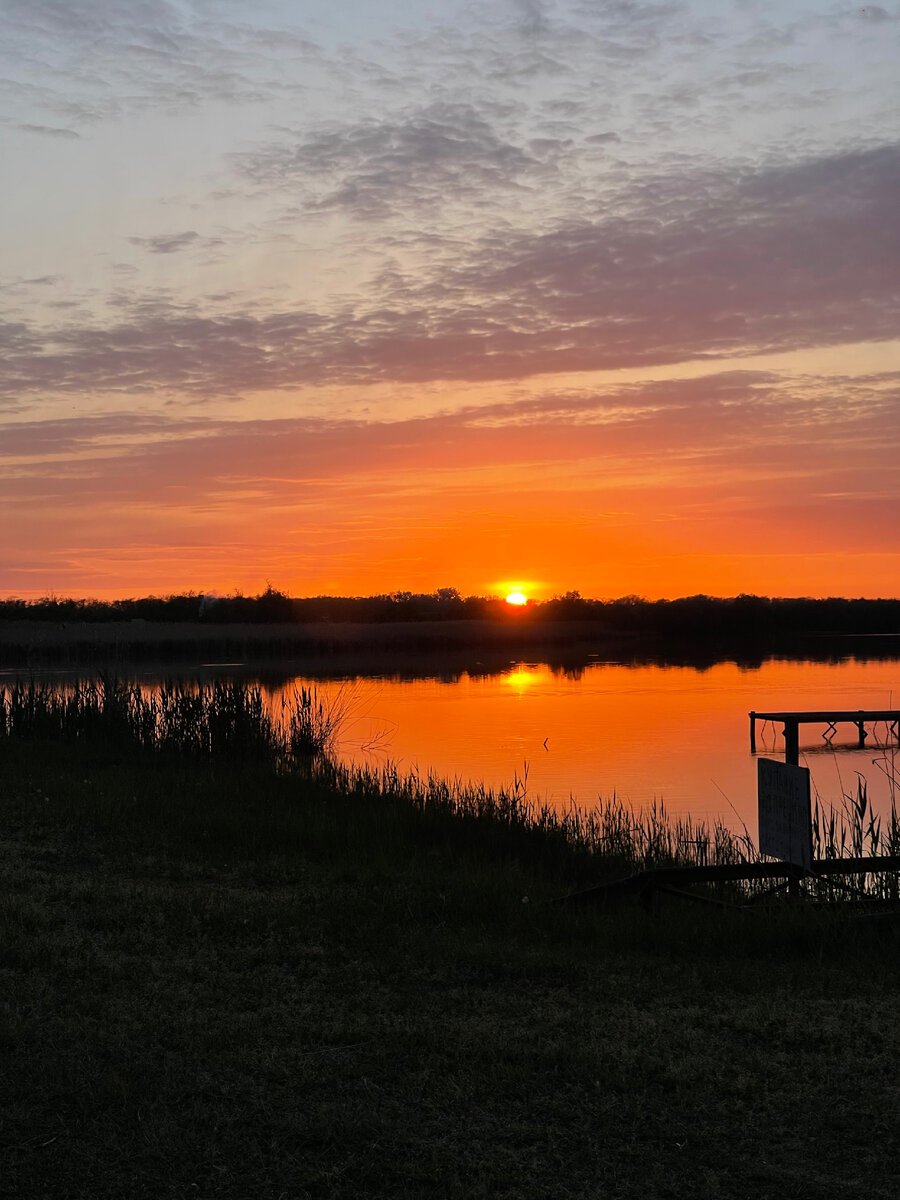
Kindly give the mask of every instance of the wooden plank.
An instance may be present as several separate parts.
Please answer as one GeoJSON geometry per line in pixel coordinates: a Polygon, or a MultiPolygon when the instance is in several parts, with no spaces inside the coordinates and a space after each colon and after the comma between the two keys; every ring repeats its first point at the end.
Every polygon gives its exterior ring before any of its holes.
{"type": "Polygon", "coordinates": [[[757,759],[758,777],[758,820],[760,853],[781,861],[793,863],[806,868],[810,867],[813,859],[809,769],[796,765],[796,756],[791,758],[786,738],[785,762],[762,757],[757,759]]]}
{"type": "Polygon", "coordinates": [[[878,710],[824,710],[763,712],[754,710],[749,715],[757,720],[787,721],[803,723],[813,723],[837,721],[857,723],[861,720],[868,721],[876,720],[883,721],[900,719],[900,709],[878,710]]]}
{"type": "Polygon", "coordinates": [[[868,857],[825,859],[814,860],[809,871],[793,864],[781,862],[765,862],[655,868],[562,897],[559,902],[566,903],[598,902],[651,891],[660,886],[680,887],[696,883],[772,879],[798,879],[811,876],[854,875],[876,873],[883,871],[900,871],[900,856],[874,856],[868,857]]]}

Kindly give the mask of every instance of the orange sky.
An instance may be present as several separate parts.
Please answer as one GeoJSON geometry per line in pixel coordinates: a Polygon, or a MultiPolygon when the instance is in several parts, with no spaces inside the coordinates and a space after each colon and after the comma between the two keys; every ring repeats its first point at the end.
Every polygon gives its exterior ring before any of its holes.
{"type": "Polygon", "coordinates": [[[335,5],[231,0],[229,21],[190,5],[129,6],[82,0],[76,6],[7,6],[0,16],[0,55],[8,83],[8,219],[0,235],[0,595],[121,595],[278,587],[297,595],[430,591],[446,585],[476,595],[519,584],[539,599],[574,588],[586,595],[900,595],[900,340],[900,145],[896,138],[898,22],[879,6],[814,13],[798,0],[587,6],[571,0],[401,6],[381,0],[335,5]]]}
{"type": "Polygon", "coordinates": [[[841,380],[839,413],[829,401],[837,384],[770,370],[620,387],[604,378],[547,398],[543,379],[534,400],[513,399],[426,417],[316,424],[288,419],[151,420],[114,418],[58,419],[44,432],[41,456],[29,454],[27,426],[11,431],[4,508],[11,518],[2,555],[9,594],[123,595],[186,590],[260,591],[267,581],[294,594],[361,594],[455,586],[465,594],[484,594],[517,582],[538,599],[575,587],[590,596],[766,593],[776,595],[900,595],[895,446],[884,434],[890,420],[891,394],[869,378],[841,380]]]}

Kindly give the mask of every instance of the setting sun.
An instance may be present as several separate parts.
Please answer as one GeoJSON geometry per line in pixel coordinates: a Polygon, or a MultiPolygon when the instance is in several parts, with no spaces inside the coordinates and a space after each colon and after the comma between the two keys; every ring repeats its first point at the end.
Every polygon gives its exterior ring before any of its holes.
{"type": "Polygon", "coordinates": [[[527,604],[527,597],[523,592],[516,590],[509,593],[506,597],[506,602],[511,605],[521,606],[527,604]]]}

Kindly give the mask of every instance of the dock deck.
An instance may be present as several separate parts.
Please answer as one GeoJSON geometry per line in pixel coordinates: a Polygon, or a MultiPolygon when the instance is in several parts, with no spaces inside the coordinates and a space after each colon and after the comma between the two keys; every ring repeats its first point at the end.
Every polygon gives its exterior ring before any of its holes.
{"type": "Polygon", "coordinates": [[[827,741],[835,732],[838,724],[848,723],[855,725],[858,731],[858,746],[864,749],[868,734],[866,726],[883,720],[900,744],[900,709],[856,710],[823,710],[750,712],[750,743],[751,753],[756,753],[756,721],[782,722],[784,727],[785,761],[797,765],[799,757],[799,725],[804,724],[819,724],[827,727],[823,736],[827,741]]]}

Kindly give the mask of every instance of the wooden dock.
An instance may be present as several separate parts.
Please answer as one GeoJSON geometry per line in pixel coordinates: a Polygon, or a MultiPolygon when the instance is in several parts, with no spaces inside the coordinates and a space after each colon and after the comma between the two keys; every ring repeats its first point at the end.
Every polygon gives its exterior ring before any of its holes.
{"type": "MultiPolygon", "coordinates": [[[[687,890],[691,885],[780,879],[784,882],[746,901],[745,908],[766,896],[786,889],[789,899],[798,900],[801,894],[800,884],[803,879],[831,878],[837,887],[859,896],[855,889],[845,889],[844,881],[848,877],[900,871],[900,856],[883,856],[813,859],[810,852],[808,865],[785,861],[761,861],[706,865],[658,867],[638,872],[628,877],[592,887],[560,898],[560,902],[569,904],[598,903],[605,905],[628,898],[638,898],[646,904],[655,896],[666,893],[685,899],[725,907],[735,907],[713,896],[687,890]]],[[[756,721],[777,722],[784,724],[785,762],[799,767],[799,726],[805,724],[825,725],[825,741],[835,734],[838,724],[847,723],[857,727],[859,748],[865,748],[868,732],[866,727],[882,721],[900,744],[900,709],[856,710],[826,710],[749,712],[751,753],[756,753],[756,721]]],[[[900,917],[900,907],[895,900],[890,914],[900,917]]],[[[867,903],[864,897],[857,904],[867,903]]],[[[806,802],[808,808],[808,783],[806,802]]]]}
{"type": "Polygon", "coordinates": [[[804,724],[826,725],[823,737],[827,742],[835,732],[838,724],[849,723],[857,727],[859,748],[865,748],[868,733],[865,725],[881,721],[885,722],[889,730],[900,744],[900,709],[883,709],[879,710],[837,710],[750,712],[750,752],[756,754],[756,721],[768,721],[784,723],[785,762],[799,765],[799,725],[804,724]]]}

